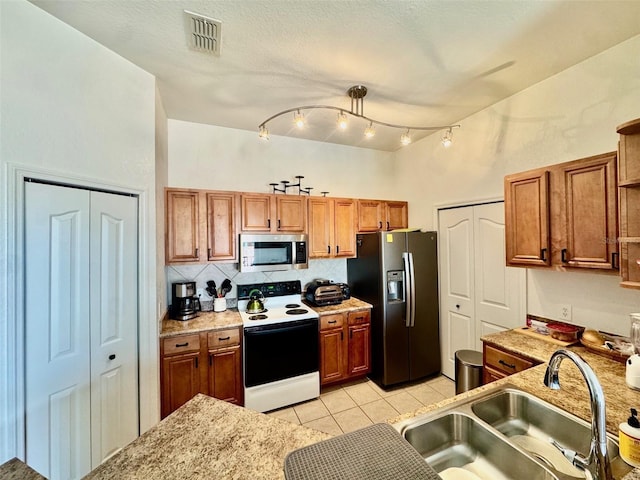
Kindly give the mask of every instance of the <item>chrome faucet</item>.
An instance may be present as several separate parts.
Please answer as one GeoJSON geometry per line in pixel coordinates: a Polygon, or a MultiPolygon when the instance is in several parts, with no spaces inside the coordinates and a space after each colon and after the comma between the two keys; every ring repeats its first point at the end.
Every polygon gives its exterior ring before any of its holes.
{"type": "Polygon", "coordinates": [[[565,448],[556,441],[551,441],[573,465],[584,470],[588,471],[590,465],[595,463],[594,478],[598,480],[613,480],[610,463],[607,452],[606,419],[605,397],[601,386],[594,372],[585,360],[574,352],[563,349],[559,349],[552,354],[545,374],[544,383],[548,388],[559,390],[560,386],[558,371],[563,358],[568,358],[578,367],[586,382],[589,390],[591,411],[591,439],[589,455],[585,457],[581,454],[565,448]]]}

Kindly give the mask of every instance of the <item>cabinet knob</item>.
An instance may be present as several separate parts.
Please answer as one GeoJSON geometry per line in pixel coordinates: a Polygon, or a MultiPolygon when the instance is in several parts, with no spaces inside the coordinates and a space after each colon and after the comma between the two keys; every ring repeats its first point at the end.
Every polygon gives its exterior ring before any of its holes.
{"type": "Polygon", "coordinates": [[[567,249],[565,248],[564,247],[561,251],[561,261],[562,263],[566,263],[567,261],[567,249]]]}
{"type": "Polygon", "coordinates": [[[459,306],[461,305],[457,304],[455,305],[456,309],[459,309],[461,307],[459,306]]]}
{"type": "Polygon", "coordinates": [[[116,357],[116,355],[114,354],[110,354],[108,357],[109,360],[114,360],[116,357]]]}

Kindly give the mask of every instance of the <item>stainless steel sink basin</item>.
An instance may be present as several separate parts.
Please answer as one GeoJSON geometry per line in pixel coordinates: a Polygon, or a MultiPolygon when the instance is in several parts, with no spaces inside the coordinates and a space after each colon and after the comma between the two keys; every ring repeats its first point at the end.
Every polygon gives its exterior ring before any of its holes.
{"type": "MultiPolygon", "coordinates": [[[[395,427],[435,470],[446,478],[448,473],[456,473],[455,469],[462,469],[483,480],[525,479],[572,480],[585,477],[585,473],[573,466],[550,442],[551,438],[565,447],[585,454],[589,452],[591,431],[589,423],[534,396],[511,386],[504,386],[475,397],[465,399],[430,413],[398,423],[395,427]]],[[[631,467],[620,458],[616,439],[608,434],[608,452],[615,478],[620,478],[630,471],[631,467]]]]}
{"type": "Polygon", "coordinates": [[[429,421],[409,426],[403,432],[406,439],[425,459],[429,465],[442,475],[454,477],[455,472],[459,478],[461,473],[455,469],[463,469],[474,474],[479,478],[496,480],[513,479],[545,480],[553,478],[544,468],[468,415],[457,413],[450,413],[429,421]]]}
{"type": "MultiPolygon", "coordinates": [[[[528,393],[512,388],[506,388],[472,403],[471,410],[479,418],[500,432],[526,451],[544,462],[548,462],[559,471],[573,477],[584,478],[584,474],[570,464],[550,442],[550,437],[565,447],[578,452],[588,453],[591,439],[591,424],[528,393]]],[[[630,467],[620,459],[617,441],[608,434],[607,449],[614,473],[621,468],[629,471],[630,467]]]]}

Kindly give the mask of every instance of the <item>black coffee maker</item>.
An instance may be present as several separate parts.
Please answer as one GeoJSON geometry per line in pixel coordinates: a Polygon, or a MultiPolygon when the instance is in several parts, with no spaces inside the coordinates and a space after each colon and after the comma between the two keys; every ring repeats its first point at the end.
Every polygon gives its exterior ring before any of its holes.
{"type": "Polygon", "coordinates": [[[176,283],[172,283],[172,303],[170,309],[170,317],[173,319],[183,321],[195,318],[200,310],[200,302],[196,295],[196,286],[195,282],[178,282],[176,283]]]}

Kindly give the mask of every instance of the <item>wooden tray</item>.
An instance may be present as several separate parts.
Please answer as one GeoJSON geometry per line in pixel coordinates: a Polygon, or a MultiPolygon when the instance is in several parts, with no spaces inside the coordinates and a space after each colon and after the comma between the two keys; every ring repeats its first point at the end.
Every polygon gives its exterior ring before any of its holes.
{"type": "Polygon", "coordinates": [[[610,358],[621,363],[626,363],[626,360],[631,356],[622,353],[616,350],[612,350],[601,345],[590,343],[580,339],[580,344],[585,347],[589,351],[610,358]]]}
{"type": "Polygon", "coordinates": [[[515,332],[539,339],[546,342],[561,346],[568,346],[573,345],[579,343],[579,340],[571,341],[561,341],[553,338],[549,335],[540,334],[536,332],[533,328],[525,326],[514,329],[515,332]]]}

